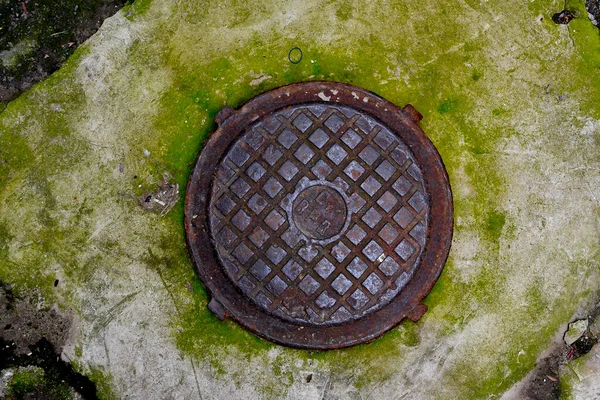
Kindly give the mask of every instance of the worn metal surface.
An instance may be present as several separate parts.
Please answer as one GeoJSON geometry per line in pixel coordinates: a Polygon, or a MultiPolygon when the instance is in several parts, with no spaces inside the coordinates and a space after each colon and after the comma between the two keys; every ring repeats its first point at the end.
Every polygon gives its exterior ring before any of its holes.
{"type": "Polygon", "coordinates": [[[417,265],[426,240],[428,201],[421,172],[410,150],[387,128],[368,115],[344,106],[307,103],[281,109],[255,122],[235,142],[220,162],[212,189],[209,208],[211,233],[220,263],[235,285],[265,311],[282,318],[317,325],[343,322],[360,317],[389,303],[410,279],[417,265]]]}
{"type": "Polygon", "coordinates": [[[452,200],[447,176],[438,153],[417,124],[422,116],[410,105],[401,110],[385,100],[360,88],[329,82],[310,82],[282,87],[254,98],[237,111],[225,107],[216,117],[219,128],[209,139],[196,164],[186,195],[186,230],[189,248],[199,276],[213,297],[209,308],[222,318],[230,316],[250,330],[268,339],[291,346],[319,349],[339,348],[372,340],[408,317],[417,321],[427,309],[422,302],[441,272],[449,250],[452,233],[452,200]]]}

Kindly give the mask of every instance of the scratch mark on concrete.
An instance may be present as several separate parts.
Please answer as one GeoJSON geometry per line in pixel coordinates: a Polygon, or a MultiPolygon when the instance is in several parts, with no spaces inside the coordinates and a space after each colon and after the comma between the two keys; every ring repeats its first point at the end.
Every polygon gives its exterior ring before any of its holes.
{"type": "Polygon", "coordinates": [[[182,314],[176,302],[175,298],[169,289],[169,288],[162,274],[161,270],[157,266],[156,270],[164,287],[172,301],[175,308],[178,314],[182,314]]]}
{"type": "Polygon", "coordinates": [[[91,336],[94,337],[110,323],[118,313],[122,311],[126,307],[128,303],[132,301],[139,292],[140,291],[136,291],[126,296],[122,299],[115,305],[102,317],[98,321],[94,326],[91,331],[91,336]]]}
{"type": "MultiPolygon", "coordinates": [[[[169,289],[169,287],[166,281],[163,276],[160,266],[156,265],[155,264],[154,268],[159,276],[159,277],[173,304],[176,310],[180,316],[181,312],[178,306],[175,298],[172,293],[169,289]]],[[[148,253],[151,258],[156,261],[160,261],[161,264],[167,264],[164,262],[158,257],[153,253],[151,248],[148,248],[148,253]]]]}
{"type": "Polygon", "coordinates": [[[107,366],[110,367],[111,361],[110,363],[110,358],[108,348],[106,342],[106,331],[104,331],[103,334],[103,344],[105,352],[105,353],[107,360],[107,366]]]}
{"type": "Polygon", "coordinates": [[[202,400],[202,396],[198,379],[197,374],[194,363],[193,359],[190,356],[190,360],[194,374],[194,376],[198,392],[199,398],[201,400],[202,400]]]}
{"type": "Polygon", "coordinates": [[[109,221],[103,224],[94,231],[87,240],[87,242],[89,242],[95,237],[103,230],[108,226],[114,222],[113,220],[109,220],[109,221]]]}
{"type": "Polygon", "coordinates": [[[324,400],[326,395],[328,386],[330,383],[331,378],[331,374],[329,373],[328,372],[327,379],[327,380],[324,386],[323,391],[321,394],[320,400],[324,400]]]}

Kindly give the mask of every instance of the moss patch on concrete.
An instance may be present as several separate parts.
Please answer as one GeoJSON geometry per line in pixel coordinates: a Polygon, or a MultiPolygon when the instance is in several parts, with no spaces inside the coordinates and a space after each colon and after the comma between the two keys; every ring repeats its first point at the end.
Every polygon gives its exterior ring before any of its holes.
{"type": "Polygon", "coordinates": [[[4,388],[0,387],[0,393],[3,388],[3,394],[9,399],[19,399],[30,398],[31,396],[47,398],[57,400],[71,400],[73,394],[69,386],[63,382],[61,383],[47,377],[42,369],[38,367],[21,367],[10,370],[10,376],[4,388]]]}
{"type": "Polygon", "coordinates": [[[561,399],[570,400],[583,400],[593,398],[600,393],[600,368],[598,364],[598,358],[600,355],[600,351],[596,345],[591,352],[581,357],[567,363],[561,367],[561,399]]]}
{"type": "Polygon", "coordinates": [[[598,154],[600,139],[600,38],[595,27],[582,18],[560,27],[549,18],[562,5],[535,1],[526,5],[499,3],[377,2],[367,5],[356,2],[175,3],[156,0],[133,3],[108,22],[57,74],[8,105],[0,116],[0,181],[8,183],[0,196],[0,278],[21,288],[39,287],[47,298],[75,311],[81,321],[75,345],[65,352],[85,370],[96,367],[112,377],[109,383],[116,397],[208,394],[214,397],[262,398],[327,396],[382,398],[405,395],[409,398],[486,398],[499,395],[528,372],[554,332],[599,283],[598,226],[598,154]],[[313,352],[286,349],[261,340],[230,321],[220,322],[205,309],[208,299],[188,260],[183,231],[183,197],[164,218],[139,209],[135,197],[155,189],[166,171],[184,189],[198,151],[215,126],[211,118],[226,104],[236,108],[258,93],[292,82],[324,79],[358,84],[400,105],[411,103],[425,116],[421,124],[439,150],[450,175],[455,204],[455,240],[448,265],[426,303],[430,310],[420,323],[405,322],[376,342],[341,351],[313,352]],[[294,65],[286,58],[291,47],[302,48],[303,60],[294,65]]]}

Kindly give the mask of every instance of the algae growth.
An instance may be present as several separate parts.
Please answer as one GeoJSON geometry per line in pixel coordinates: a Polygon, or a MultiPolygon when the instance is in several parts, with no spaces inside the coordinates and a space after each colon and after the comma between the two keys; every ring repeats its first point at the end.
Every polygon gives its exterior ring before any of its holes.
{"type": "MultiPolygon", "coordinates": [[[[523,4],[496,2],[321,2],[173,2],[154,0],[128,6],[107,22],[56,74],[9,104],[0,117],[0,179],[7,184],[0,194],[0,278],[22,289],[40,287],[45,297],[76,313],[80,320],[73,348],[64,352],[83,372],[103,371],[116,397],[201,396],[216,398],[313,398],[326,397],[487,398],[500,395],[528,372],[555,332],[599,283],[598,227],[598,160],[600,120],[600,37],[594,26],[580,18],[563,27],[550,21],[559,4],[536,1],[523,4]],[[401,106],[411,102],[424,116],[421,125],[438,149],[449,173],[455,201],[455,236],[449,262],[426,303],[430,310],[419,323],[406,322],[373,343],[335,352],[313,352],[285,349],[257,338],[230,321],[220,322],[205,309],[208,299],[188,259],[183,230],[183,198],[165,217],[143,211],[135,198],[156,188],[166,171],[183,190],[203,141],[215,127],[213,117],[225,104],[236,108],[252,97],[274,87],[305,80],[334,80],[364,87],[401,106]],[[303,60],[296,65],[286,58],[292,47],[302,48],[303,60]]],[[[582,8],[582,1],[568,6],[582,8]]]]}

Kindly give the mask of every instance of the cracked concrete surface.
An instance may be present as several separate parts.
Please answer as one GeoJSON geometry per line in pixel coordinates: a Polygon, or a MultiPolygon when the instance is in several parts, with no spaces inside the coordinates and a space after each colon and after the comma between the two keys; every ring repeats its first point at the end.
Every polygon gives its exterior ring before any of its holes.
{"type": "MultiPolygon", "coordinates": [[[[599,286],[600,188],[600,34],[587,18],[577,18],[566,26],[553,24],[550,17],[564,7],[564,2],[396,2],[312,1],[218,2],[139,0],[107,20],[58,72],[6,106],[0,117],[0,279],[22,292],[38,289],[48,302],[77,314],[76,333],[61,355],[97,382],[101,398],[252,399],[366,399],[499,398],[534,368],[537,359],[583,304],[595,297],[599,286]],[[292,82],[320,79],[348,82],[369,89],[401,106],[411,102],[424,116],[421,125],[440,152],[448,170],[454,195],[456,227],[449,262],[426,303],[430,310],[419,323],[405,322],[376,342],[345,350],[321,353],[287,349],[256,338],[230,321],[220,322],[206,310],[207,297],[192,268],[183,236],[182,197],[166,215],[146,212],[136,199],[157,189],[165,172],[183,189],[203,140],[214,128],[213,115],[225,105],[236,107],[260,92],[292,82]],[[286,56],[293,46],[303,48],[303,61],[290,64],[286,56]]],[[[598,360],[591,354],[581,361],[581,372],[563,388],[564,396],[594,396],[598,360]]],[[[584,1],[568,2],[569,9],[584,11],[584,1]]]]}

